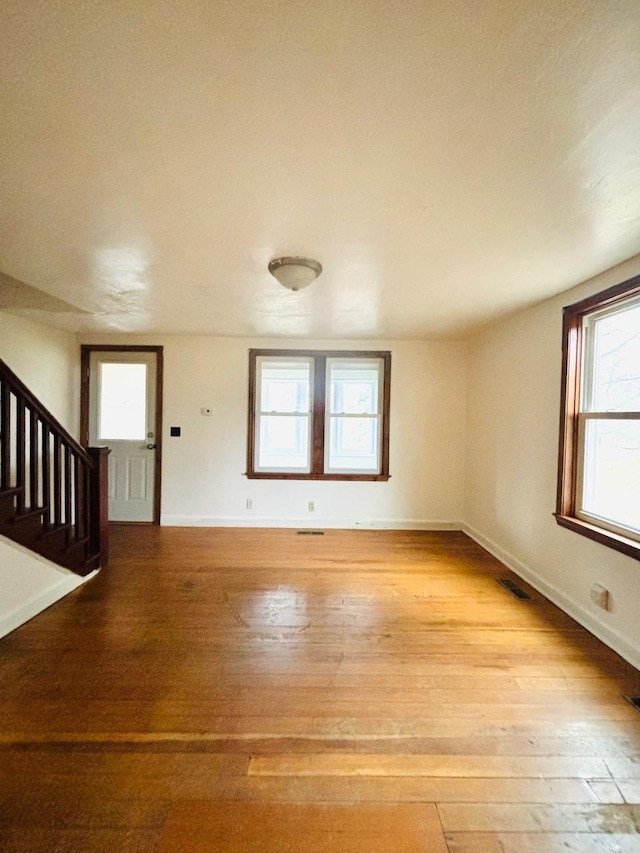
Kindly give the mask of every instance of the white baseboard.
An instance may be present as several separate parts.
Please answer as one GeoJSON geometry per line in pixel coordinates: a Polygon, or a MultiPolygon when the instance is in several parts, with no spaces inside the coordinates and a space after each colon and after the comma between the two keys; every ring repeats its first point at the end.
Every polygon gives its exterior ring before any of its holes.
{"type": "Polygon", "coordinates": [[[279,528],[310,529],[360,529],[446,531],[461,531],[462,525],[457,521],[423,520],[411,519],[407,520],[387,519],[369,520],[331,519],[314,517],[291,519],[260,517],[210,517],[163,515],[161,521],[162,526],[195,527],[279,528]]]}
{"type": "Polygon", "coordinates": [[[557,606],[637,669],[640,669],[640,651],[623,636],[613,629],[599,621],[595,615],[586,610],[562,591],[541,577],[512,554],[505,550],[495,542],[470,525],[463,523],[461,528],[468,536],[557,606]]]}

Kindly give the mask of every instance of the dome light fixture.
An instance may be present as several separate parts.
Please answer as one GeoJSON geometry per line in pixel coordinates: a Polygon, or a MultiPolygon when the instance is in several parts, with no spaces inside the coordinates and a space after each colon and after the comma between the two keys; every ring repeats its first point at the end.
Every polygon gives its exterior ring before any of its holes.
{"type": "Polygon", "coordinates": [[[322,265],[315,260],[302,257],[281,257],[269,261],[268,270],[283,287],[295,292],[303,289],[310,285],[322,272],[322,265]]]}

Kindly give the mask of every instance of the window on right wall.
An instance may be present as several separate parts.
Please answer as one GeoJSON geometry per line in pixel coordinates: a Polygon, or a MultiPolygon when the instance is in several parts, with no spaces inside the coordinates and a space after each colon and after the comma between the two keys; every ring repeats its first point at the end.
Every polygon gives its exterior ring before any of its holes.
{"type": "Polygon", "coordinates": [[[640,559],[640,276],[564,308],[562,394],[557,506],[555,514],[558,524],[640,559]]]}

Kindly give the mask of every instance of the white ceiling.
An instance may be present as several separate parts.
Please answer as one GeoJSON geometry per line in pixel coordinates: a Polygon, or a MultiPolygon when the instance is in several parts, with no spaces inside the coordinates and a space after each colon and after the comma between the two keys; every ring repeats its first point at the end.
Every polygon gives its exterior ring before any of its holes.
{"type": "Polygon", "coordinates": [[[49,321],[72,329],[238,335],[414,338],[463,335],[491,319],[561,291],[640,252],[640,4],[635,0],[323,0],[226,1],[220,0],[3,0],[0,13],[0,271],[81,310],[45,314],[49,321]],[[282,254],[308,254],[323,263],[324,273],[307,291],[285,292],[266,271],[268,260],[282,254]]]}

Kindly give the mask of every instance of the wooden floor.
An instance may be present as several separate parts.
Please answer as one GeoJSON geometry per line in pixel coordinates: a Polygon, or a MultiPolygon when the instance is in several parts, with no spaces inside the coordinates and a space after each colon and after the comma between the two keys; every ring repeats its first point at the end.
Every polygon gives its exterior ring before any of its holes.
{"type": "Polygon", "coordinates": [[[229,530],[120,527],[113,531],[111,568],[70,596],[0,642],[0,850],[9,851],[286,853],[290,851],[412,853],[627,853],[640,851],[640,714],[622,696],[640,694],[640,674],[533,591],[531,601],[518,602],[495,582],[510,573],[466,537],[457,533],[326,531],[324,536],[298,535],[292,530],[229,530]]]}

